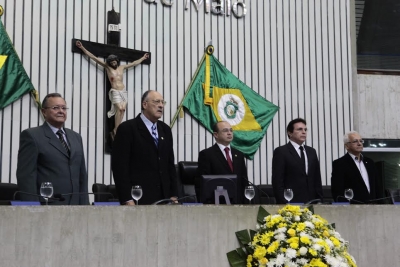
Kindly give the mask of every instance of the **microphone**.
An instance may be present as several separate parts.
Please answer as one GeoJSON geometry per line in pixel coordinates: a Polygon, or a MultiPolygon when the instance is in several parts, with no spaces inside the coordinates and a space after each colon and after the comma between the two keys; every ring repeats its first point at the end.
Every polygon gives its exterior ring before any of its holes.
{"type": "MultiPolygon", "coordinates": [[[[257,185],[254,184],[244,177],[242,175],[242,179],[246,181],[247,183],[256,188],[257,188],[257,190],[265,195],[268,199],[268,204],[271,204],[271,201],[269,195],[257,185]]],[[[261,195],[260,197],[260,203],[261,201],[261,195]]]]}
{"type": "MultiPolygon", "coordinates": [[[[18,194],[34,196],[42,198],[44,197],[38,194],[31,193],[22,191],[15,191],[13,195],[13,200],[16,200],[16,197],[18,194]]],[[[56,194],[58,193],[54,194],[53,193],[53,197],[49,197],[48,200],[59,201],[63,201],[66,199],[60,194],[56,194]]]]}
{"type": "MultiPolygon", "coordinates": [[[[338,198],[346,199],[347,201],[349,200],[345,197],[340,195],[338,197],[337,195],[336,202],[339,202],[338,200],[340,199],[338,198]]],[[[358,200],[352,199],[350,200],[350,204],[352,200],[353,201],[361,204],[366,204],[363,202],[358,200]]]]}
{"type": "Polygon", "coordinates": [[[370,202],[373,202],[381,200],[391,199],[396,197],[400,197],[400,195],[392,195],[394,196],[390,196],[376,199],[368,200],[367,203],[369,203],[374,204],[370,202]]]}
{"type": "Polygon", "coordinates": [[[172,199],[168,198],[164,199],[162,199],[155,202],[150,205],[157,205],[162,203],[167,202],[166,204],[172,204],[174,201],[172,199]]]}
{"type": "MultiPolygon", "coordinates": [[[[83,195],[108,195],[112,197],[112,199],[115,199],[113,194],[109,192],[86,192],[88,193],[84,192],[79,192],[77,193],[71,193],[59,194],[62,196],[66,196],[83,195]]],[[[65,201],[65,198],[64,199],[65,201]]]]}
{"type": "Polygon", "coordinates": [[[305,206],[316,203],[321,203],[321,199],[313,199],[309,201],[304,204],[305,206]]]}
{"type": "MultiPolygon", "coordinates": [[[[156,205],[166,202],[167,205],[177,205],[182,203],[175,203],[175,201],[169,198],[165,198],[167,199],[162,199],[155,202],[150,205],[156,205]]],[[[184,196],[180,198],[177,198],[176,201],[179,202],[181,200],[188,198],[196,197],[196,195],[186,195],[188,196],[184,196]]]]}
{"type": "Polygon", "coordinates": [[[182,197],[177,199],[178,202],[181,200],[189,198],[195,198],[198,196],[194,195],[186,195],[188,196],[184,196],[182,197]]]}

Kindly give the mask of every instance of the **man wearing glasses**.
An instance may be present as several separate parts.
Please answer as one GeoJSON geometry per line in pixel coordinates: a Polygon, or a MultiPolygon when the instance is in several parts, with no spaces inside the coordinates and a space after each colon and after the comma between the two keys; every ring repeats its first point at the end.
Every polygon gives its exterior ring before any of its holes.
{"type": "Polygon", "coordinates": [[[124,122],[118,127],[114,142],[113,141],[111,164],[115,183],[120,203],[124,205],[135,205],[131,195],[131,190],[132,186],[139,185],[142,187],[143,195],[140,199],[140,203],[145,204],[151,204],[159,200],[169,198],[176,201],[177,191],[177,181],[174,160],[173,142],[171,128],[166,124],[158,119],[162,117],[164,109],[166,103],[160,93],[151,90],[144,93],[142,97],[141,104],[142,113],[135,118],[124,122]]]}
{"type": "Polygon", "coordinates": [[[82,139],[79,134],[69,129],[64,128],[64,124],[67,118],[67,106],[65,101],[60,94],[57,93],[47,94],[42,103],[42,113],[45,120],[44,124],[38,127],[27,129],[21,132],[20,137],[20,144],[18,153],[17,176],[17,181],[20,192],[20,198],[23,200],[38,201],[40,199],[34,195],[40,195],[40,187],[43,182],[51,182],[53,186],[53,194],[61,194],[65,196],[63,201],[59,201],[49,202],[49,204],[66,205],[85,205],[89,204],[88,195],[88,181],[83,148],[82,139]]]}
{"type": "Polygon", "coordinates": [[[334,201],[341,202],[347,201],[344,197],[344,193],[346,189],[352,189],[353,193],[353,199],[350,203],[359,204],[374,204],[370,201],[382,197],[376,190],[377,174],[373,160],[362,155],[363,147],[364,142],[358,132],[354,131],[350,131],[345,134],[343,138],[344,145],[347,151],[347,153],[342,157],[334,161],[332,166],[331,187],[332,194],[334,201]]]}

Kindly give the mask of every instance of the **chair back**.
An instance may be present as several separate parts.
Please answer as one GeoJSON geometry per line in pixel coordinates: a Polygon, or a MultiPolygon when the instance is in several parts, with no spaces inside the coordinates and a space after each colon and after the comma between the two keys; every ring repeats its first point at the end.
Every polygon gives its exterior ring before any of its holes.
{"type": "Polygon", "coordinates": [[[186,161],[182,161],[178,163],[178,171],[181,184],[182,184],[184,197],[185,196],[193,196],[182,200],[182,202],[186,202],[188,203],[193,202],[197,202],[195,187],[195,179],[197,172],[198,163],[196,162],[186,161]]]}
{"type": "MultiPolygon", "coordinates": [[[[18,185],[13,183],[0,183],[0,205],[11,205],[11,203],[10,201],[14,200],[14,195],[17,190],[18,192],[18,185]]],[[[17,193],[16,199],[19,199],[19,195],[17,193]]]]}

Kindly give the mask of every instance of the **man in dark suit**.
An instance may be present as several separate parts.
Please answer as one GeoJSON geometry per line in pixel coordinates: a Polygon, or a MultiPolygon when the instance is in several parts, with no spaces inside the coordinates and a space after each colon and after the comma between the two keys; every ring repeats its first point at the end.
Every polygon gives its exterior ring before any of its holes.
{"type": "Polygon", "coordinates": [[[356,131],[352,131],[345,134],[343,138],[344,143],[347,153],[342,157],[334,161],[333,162],[331,181],[331,185],[332,195],[335,201],[340,202],[347,201],[344,197],[344,193],[345,189],[352,189],[353,193],[353,199],[352,203],[356,204],[369,203],[371,204],[371,200],[383,197],[383,194],[377,193],[377,174],[373,160],[362,155],[361,153],[363,149],[363,141],[360,135],[356,131]]]}
{"type": "Polygon", "coordinates": [[[130,205],[135,205],[131,195],[131,190],[132,186],[139,185],[143,188],[143,197],[138,201],[142,204],[151,204],[159,200],[169,198],[176,201],[177,191],[176,171],[174,163],[174,157],[172,133],[170,127],[166,124],[159,120],[163,114],[164,107],[166,103],[161,94],[155,91],[146,91],[142,97],[142,113],[135,118],[124,122],[119,126],[113,144],[111,161],[113,174],[116,187],[119,198],[121,204],[130,205]]]}
{"type": "Polygon", "coordinates": [[[307,135],[306,120],[299,118],[291,121],[287,127],[287,134],[289,138],[289,142],[285,145],[276,148],[273,155],[272,168],[272,183],[275,197],[278,204],[282,204],[287,203],[284,194],[284,189],[292,189],[293,195],[292,203],[305,203],[311,200],[323,198],[321,177],[319,161],[315,150],[311,147],[304,145],[307,135]]]}
{"type": "MultiPolygon", "coordinates": [[[[56,194],[64,194],[65,201],[59,201],[49,202],[49,204],[62,205],[85,205],[89,204],[88,194],[88,181],[86,169],[82,139],[78,133],[63,127],[67,117],[67,111],[66,102],[59,93],[53,93],[46,96],[43,101],[41,111],[46,122],[41,126],[24,130],[20,136],[20,143],[18,155],[17,175],[17,179],[19,190],[28,193],[40,195],[40,187],[42,182],[51,182],[53,186],[53,192],[56,194]]],[[[39,201],[38,197],[20,193],[21,200],[39,201]]]]}
{"type": "Polygon", "coordinates": [[[196,179],[196,193],[199,200],[200,200],[201,175],[210,174],[208,175],[231,174],[235,174],[237,175],[238,203],[233,204],[240,204],[244,203],[244,186],[247,185],[243,179],[247,180],[247,169],[246,167],[243,153],[230,146],[230,144],[234,136],[232,127],[228,122],[222,121],[215,124],[213,128],[213,134],[216,141],[216,144],[209,148],[201,151],[198,158],[198,167],[196,179]]]}

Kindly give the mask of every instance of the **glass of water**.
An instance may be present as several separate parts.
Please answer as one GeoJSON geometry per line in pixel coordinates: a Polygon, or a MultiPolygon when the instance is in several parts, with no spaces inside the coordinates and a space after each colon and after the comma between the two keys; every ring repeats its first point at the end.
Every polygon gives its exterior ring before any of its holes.
{"type": "Polygon", "coordinates": [[[40,194],[45,200],[47,206],[48,204],[48,198],[50,198],[53,194],[53,186],[51,182],[44,182],[41,185],[40,190],[40,194]]]}
{"type": "Polygon", "coordinates": [[[132,198],[136,200],[137,203],[136,203],[138,206],[138,200],[142,197],[143,193],[142,188],[140,185],[135,185],[134,187],[133,185],[131,192],[132,198]]]}
{"type": "Polygon", "coordinates": [[[350,189],[345,189],[344,194],[345,197],[349,202],[350,205],[351,200],[354,196],[353,190],[349,188],[350,189]]]}
{"type": "Polygon", "coordinates": [[[292,189],[284,189],[284,197],[288,202],[290,205],[290,202],[293,198],[293,193],[292,189]]]}
{"type": "Polygon", "coordinates": [[[250,201],[250,205],[251,204],[251,200],[253,199],[255,195],[255,191],[253,186],[246,186],[245,189],[244,193],[246,198],[250,201]]]}

